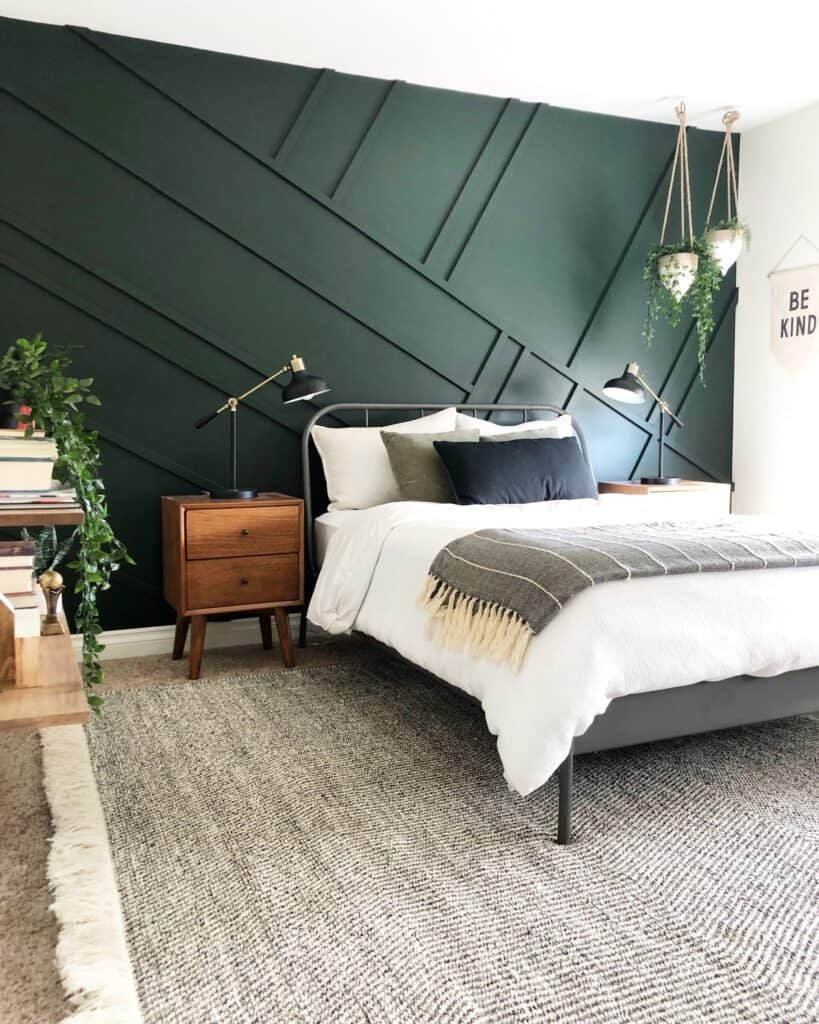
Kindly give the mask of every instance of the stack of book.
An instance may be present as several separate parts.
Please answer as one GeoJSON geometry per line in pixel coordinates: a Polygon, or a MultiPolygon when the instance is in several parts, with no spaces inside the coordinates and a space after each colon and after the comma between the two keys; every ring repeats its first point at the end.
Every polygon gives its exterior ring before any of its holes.
{"type": "Polygon", "coordinates": [[[39,636],[40,626],[40,614],[34,588],[33,572],[34,568],[35,542],[28,540],[0,541],[0,593],[4,596],[6,604],[14,610],[14,632],[16,636],[39,636]]]}
{"type": "Polygon", "coordinates": [[[39,684],[39,652],[41,625],[40,609],[34,591],[33,570],[36,544],[32,541],[0,542],[0,686],[28,687],[39,684]]]}
{"type": "Polygon", "coordinates": [[[19,429],[0,429],[0,509],[14,509],[22,511],[36,510],[47,506],[71,509],[78,509],[75,491],[52,480],[52,470],[58,454],[56,445],[52,439],[46,438],[42,430],[36,430],[27,438],[24,431],[19,429]]]}
{"type": "Polygon", "coordinates": [[[1,429],[0,434],[0,491],[42,491],[50,489],[53,467],[58,455],[56,444],[53,440],[45,437],[42,431],[35,431],[31,437],[26,437],[24,432],[13,429],[1,429]]]}
{"type": "Polygon", "coordinates": [[[46,507],[55,507],[71,509],[76,509],[80,507],[76,499],[76,494],[73,488],[64,487],[55,481],[50,489],[42,490],[23,490],[9,491],[0,489],[0,509],[14,509],[24,511],[40,509],[46,507]]]}

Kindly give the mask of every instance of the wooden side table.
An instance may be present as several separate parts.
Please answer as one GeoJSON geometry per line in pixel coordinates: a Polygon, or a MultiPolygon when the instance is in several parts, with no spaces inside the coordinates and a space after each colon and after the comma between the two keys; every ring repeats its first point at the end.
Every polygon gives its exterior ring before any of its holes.
{"type": "Polygon", "coordinates": [[[189,679],[200,678],[207,622],[209,615],[257,611],[264,649],[273,649],[271,615],[275,617],[284,665],[292,667],[295,661],[286,608],[304,603],[303,501],[298,498],[270,492],[251,500],[215,500],[206,495],[161,497],[165,598],[177,612],[173,659],[182,658],[189,625],[191,632],[189,679]]]}
{"type": "Polygon", "coordinates": [[[598,483],[599,494],[618,494],[640,497],[651,504],[659,518],[680,519],[690,518],[694,519],[712,516],[726,515],[730,512],[732,484],[725,483],[682,480],[679,484],[667,485],[643,484],[638,481],[602,481],[598,483]]]}

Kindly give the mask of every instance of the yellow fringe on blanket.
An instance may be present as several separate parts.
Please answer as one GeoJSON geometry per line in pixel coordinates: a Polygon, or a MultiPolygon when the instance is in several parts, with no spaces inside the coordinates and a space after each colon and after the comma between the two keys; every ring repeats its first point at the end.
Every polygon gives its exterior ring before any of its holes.
{"type": "Polygon", "coordinates": [[[473,655],[496,661],[508,661],[513,671],[517,674],[534,633],[524,619],[513,611],[495,602],[487,602],[465,594],[430,573],[419,599],[419,604],[428,613],[430,632],[445,649],[456,651],[466,650],[473,655]]]}

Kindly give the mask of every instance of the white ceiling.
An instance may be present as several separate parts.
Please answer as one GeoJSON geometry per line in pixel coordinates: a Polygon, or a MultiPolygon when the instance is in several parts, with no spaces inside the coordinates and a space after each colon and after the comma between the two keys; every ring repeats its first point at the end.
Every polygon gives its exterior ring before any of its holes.
{"type": "Polygon", "coordinates": [[[735,105],[743,114],[737,128],[743,131],[819,100],[816,42],[819,32],[819,3],[785,0],[774,5],[699,0],[598,2],[562,0],[559,6],[543,0],[241,0],[0,0],[0,13],[12,17],[85,26],[114,33],[378,77],[517,98],[658,121],[674,120],[673,105],[684,94],[692,125],[718,129],[723,109],[735,105]]]}

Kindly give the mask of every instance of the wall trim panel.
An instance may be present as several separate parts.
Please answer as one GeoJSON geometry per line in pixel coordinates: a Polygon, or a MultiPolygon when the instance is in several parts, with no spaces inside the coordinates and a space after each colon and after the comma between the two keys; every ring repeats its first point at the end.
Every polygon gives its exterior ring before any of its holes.
{"type": "MultiPolygon", "coordinates": [[[[469,401],[560,401],[583,421],[600,473],[627,475],[648,463],[656,436],[656,408],[618,406],[602,396],[602,382],[622,369],[624,352],[638,359],[691,429],[667,431],[672,462],[706,479],[728,479],[731,469],[724,441],[730,434],[735,286],[730,273],[717,299],[707,392],[696,376],[696,338],[691,321],[660,331],[650,351],[640,340],[642,251],[654,240],[676,129],[503,99],[229,57],[90,31],[2,19],[0,38],[0,100],[9,150],[20,157],[0,165],[0,278],[12,330],[78,344],[78,371],[97,378],[104,406],[91,420],[100,432],[115,527],[140,561],[139,582],[125,575],[106,599],[107,628],[165,623],[157,499],[171,487],[209,488],[221,482],[227,431],[197,434],[187,427],[219,396],[249,386],[295,350],[330,381],[333,401],[386,400],[426,404],[469,401]]],[[[240,425],[240,460],[251,486],[298,490],[297,438],[311,408],[281,408],[279,383],[249,400],[240,425]]],[[[698,190],[710,182],[722,139],[718,134],[691,131],[691,164],[698,190]]]]}

